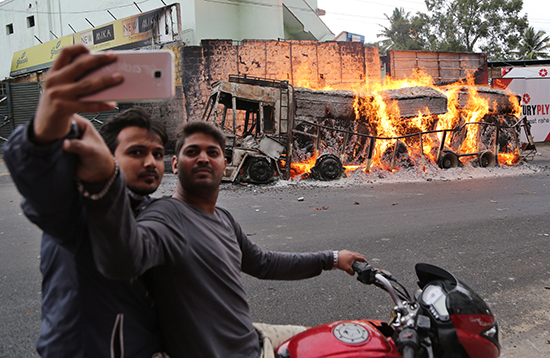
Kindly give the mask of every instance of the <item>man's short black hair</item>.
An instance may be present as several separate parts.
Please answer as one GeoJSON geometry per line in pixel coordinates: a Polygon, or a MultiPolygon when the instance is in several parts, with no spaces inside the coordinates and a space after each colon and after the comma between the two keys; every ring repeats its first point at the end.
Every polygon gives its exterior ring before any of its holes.
{"type": "Polygon", "coordinates": [[[160,138],[164,147],[168,139],[164,125],[160,121],[152,119],[149,114],[145,109],[138,107],[134,107],[115,114],[108,118],[100,128],[99,131],[111,152],[114,153],[119,143],[118,138],[119,133],[125,128],[133,126],[143,128],[158,135],[160,138]]]}
{"type": "Polygon", "coordinates": [[[184,144],[186,138],[196,133],[201,133],[212,136],[219,145],[223,154],[225,151],[225,144],[226,138],[222,131],[212,124],[208,122],[204,121],[190,121],[185,124],[182,128],[178,134],[178,138],[175,149],[175,155],[178,156],[184,144]]]}

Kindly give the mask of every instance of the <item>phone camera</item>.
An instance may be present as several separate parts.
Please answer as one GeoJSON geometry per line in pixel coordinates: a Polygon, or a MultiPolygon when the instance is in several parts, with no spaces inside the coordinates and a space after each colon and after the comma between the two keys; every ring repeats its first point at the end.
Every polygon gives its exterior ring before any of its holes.
{"type": "Polygon", "coordinates": [[[155,71],[154,72],[154,78],[161,78],[162,75],[162,71],[158,70],[157,70],[155,71]]]}

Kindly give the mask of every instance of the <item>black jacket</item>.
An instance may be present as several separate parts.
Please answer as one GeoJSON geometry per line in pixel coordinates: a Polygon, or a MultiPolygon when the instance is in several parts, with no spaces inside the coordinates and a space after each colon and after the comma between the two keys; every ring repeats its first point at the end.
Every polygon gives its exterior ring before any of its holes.
{"type": "Polygon", "coordinates": [[[89,357],[98,358],[127,357],[150,358],[154,353],[162,350],[154,306],[140,280],[109,280],[99,273],[94,263],[88,233],[86,216],[74,177],[75,156],[62,151],[61,140],[44,147],[35,145],[29,138],[33,129],[31,120],[26,126],[17,128],[4,147],[4,159],[14,181],[24,198],[21,205],[26,217],[43,230],[40,269],[43,276],[42,287],[42,323],[37,349],[42,357],[71,358],[89,357]]]}

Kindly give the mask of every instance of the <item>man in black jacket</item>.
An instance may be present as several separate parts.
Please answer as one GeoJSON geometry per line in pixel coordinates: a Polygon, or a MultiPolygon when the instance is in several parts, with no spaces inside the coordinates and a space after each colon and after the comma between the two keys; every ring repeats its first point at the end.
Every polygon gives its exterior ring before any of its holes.
{"type": "MultiPolygon", "coordinates": [[[[162,349],[155,310],[144,286],[140,280],[123,281],[105,279],[95,268],[88,232],[87,220],[77,182],[74,178],[77,157],[64,151],[65,139],[85,136],[87,130],[94,130],[90,122],[74,113],[103,111],[115,108],[113,103],[79,102],[78,97],[122,82],[120,76],[104,77],[93,81],[80,79],[84,73],[114,60],[113,54],[89,56],[84,46],[73,46],[63,50],[49,72],[35,117],[28,123],[15,131],[4,148],[4,159],[19,190],[23,196],[22,207],[26,216],[43,230],[40,268],[43,276],[42,289],[42,323],[37,349],[41,357],[70,358],[92,357],[97,358],[130,357],[150,358],[162,349]]],[[[101,129],[102,135],[125,175],[130,204],[135,214],[146,205],[150,194],[156,190],[161,181],[164,169],[164,145],[167,139],[163,125],[151,119],[143,109],[133,108],[111,117],[101,129]]],[[[90,197],[99,197],[101,193],[83,192],[90,197]]],[[[99,143],[96,147],[105,150],[105,144],[99,143]]]]}

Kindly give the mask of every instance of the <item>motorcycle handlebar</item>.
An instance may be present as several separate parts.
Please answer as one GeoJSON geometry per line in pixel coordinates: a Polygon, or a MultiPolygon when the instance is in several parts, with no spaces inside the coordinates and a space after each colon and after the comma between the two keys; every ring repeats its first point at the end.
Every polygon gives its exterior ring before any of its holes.
{"type": "Polygon", "coordinates": [[[357,273],[358,277],[356,278],[361,282],[365,284],[371,284],[375,282],[376,282],[375,275],[378,271],[375,269],[367,263],[363,262],[355,261],[352,265],[353,270],[357,273]]]}
{"type": "Polygon", "coordinates": [[[376,282],[380,282],[384,287],[391,297],[395,304],[399,307],[403,307],[402,303],[390,282],[388,281],[380,271],[374,268],[367,263],[356,261],[352,265],[352,267],[357,274],[358,275],[357,279],[361,282],[365,284],[372,284],[376,282]]]}
{"type": "MultiPolygon", "coordinates": [[[[394,310],[398,317],[411,319],[414,316],[408,317],[410,308],[405,301],[404,303],[398,294],[398,289],[394,287],[390,281],[394,281],[402,287],[391,274],[373,267],[366,263],[356,261],[352,265],[353,270],[357,273],[357,279],[364,284],[373,284],[386,290],[389,294],[397,307],[394,310]]],[[[402,322],[398,322],[402,330],[398,335],[397,342],[404,358],[414,358],[420,346],[420,338],[415,328],[401,326],[402,322]]]]}

